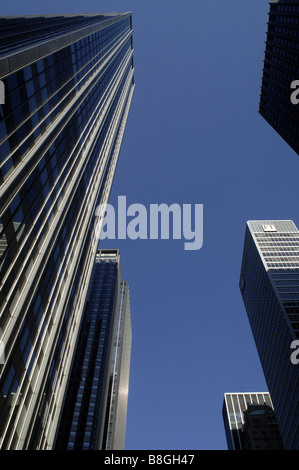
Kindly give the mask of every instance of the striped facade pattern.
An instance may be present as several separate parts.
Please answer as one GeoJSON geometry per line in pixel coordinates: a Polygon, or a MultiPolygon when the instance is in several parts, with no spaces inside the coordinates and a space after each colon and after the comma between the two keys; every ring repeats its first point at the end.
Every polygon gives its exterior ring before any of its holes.
{"type": "Polygon", "coordinates": [[[108,15],[81,15],[1,18],[0,78],[5,85],[5,104],[0,105],[0,337],[5,346],[5,364],[0,366],[0,449],[51,449],[60,413],[98,243],[99,226],[95,216],[97,205],[108,201],[134,89],[134,75],[131,13],[108,15]]]}

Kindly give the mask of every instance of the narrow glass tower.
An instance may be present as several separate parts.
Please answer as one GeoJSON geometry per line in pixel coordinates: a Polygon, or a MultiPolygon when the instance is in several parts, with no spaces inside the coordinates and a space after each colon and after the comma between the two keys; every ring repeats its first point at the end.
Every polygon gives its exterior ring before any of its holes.
{"type": "Polygon", "coordinates": [[[93,272],[80,334],[60,425],[55,448],[61,450],[124,450],[129,380],[131,343],[131,323],[128,282],[121,280],[120,265],[120,258],[118,250],[99,250],[93,272]]]}
{"type": "Polygon", "coordinates": [[[242,263],[240,279],[240,288],[268,388],[274,407],[282,438],[286,449],[299,449],[299,366],[293,363],[291,359],[293,341],[299,338],[299,232],[292,220],[262,220],[247,222],[242,263]]]}
{"type": "Polygon", "coordinates": [[[107,203],[109,197],[134,88],[133,48],[132,43],[132,19],[130,13],[116,14],[55,15],[19,17],[0,17],[0,78],[4,86],[5,95],[0,106],[0,339],[5,347],[5,364],[0,365],[0,449],[52,449],[87,292],[98,244],[99,225],[95,214],[97,205],[107,203]]]}

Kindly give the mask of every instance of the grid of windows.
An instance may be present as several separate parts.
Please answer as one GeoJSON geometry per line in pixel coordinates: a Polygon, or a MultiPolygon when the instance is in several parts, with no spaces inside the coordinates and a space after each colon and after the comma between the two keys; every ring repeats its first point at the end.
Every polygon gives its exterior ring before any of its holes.
{"type": "MultiPolygon", "coordinates": [[[[67,375],[84,305],[84,300],[98,242],[95,230],[95,207],[108,200],[134,87],[131,14],[109,15],[109,26],[103,14],[92,18],[95,30],[90,34],[84,31],[85,19],[84,15],[74,42],[40,58],[13,72],[1,77],[6,84],[6,103],[0,108],[0,273],[0,302],[1,308],[0,339],[5,345],[6,361],[0,370],[0,448],[51,448],[65,388],[67,375]]],[[[63,26],[65,17],[58,17],[57,22],[63,26]]],[[[45,21],[43,31],[47,35],[48,29],[45,21]]],[[[15,18],[10,26],[15,28],[15,18]]]]}
{"type": "MultiPolygon", "coordinates": [[[[91,37],[82,39],[76,43],[30,65],[6,78],[1,78],[7,86],[7,99],[2,111],[4,118],[1,125],[0,145],[1,165],[1,173],[2,181],[6,179],[18,165],[28,151],[33,147],[40,136],[49,131],[50,125],[55,119],[84,87],[97,71],[101,72],[101,68],[111,55],[111,49],[123,39],[126,30],[130,37],[130,25],[128,20],[124,20],[126,26],[120,23],[95,33],[91,37]]],[[[107,69],[102,75],[93,94],[96,102],[96,90],[100,98],[109,76],[113,76],[113,71],[107,69]]],[[[95,78],[84,93],[88,94],[95,82],[95,78]]],[[[122,46],[124,51],[128,51],[128,44],[122,46]]],[[[117,58],[118,62],[123,55],[119,54],[117,58]]],[[[87,104],[83,105],[88,112],[87,104]]]]}
{"type": "Polygon", "coordinates": [[[292,104],[290,99],[291,93],[291,83],[298,78],[299,70],[299,33],[298,29],[299,19],[299,13],[298,6],[290,1],[288,2],[270,2],[270,8],[264,64],[259,109],[260,113],[266,120],[295,151],[299,154],[299,137],[297,132],[299,123],[299,111],[298,106],[292,104]]]}
{"type": "Polygon", "coordinates": [[[105,15],[74,15],[73,14],[61,16],[45,15],[41,15],[37,17],[30,16],[20,17],[0,17],[0,37],[1,41],[0,50],[0,57],[11,52],[16,52],[19,48],[22,49],[26,46],[34,44],[37,41],[48,40],[52,37],[55,38],[59,34],[66,34],[67,32],[74,31],[79,27],[90,26],[98,23],[99,19],[106,20],[105,15]],[[14,34],[11,33],[13,28],[14,34]]]}
{"type": "MultiPolygon", "coordinates": [[[[253,234],[267,268],[274,287],[281,304],[287,314],[290,312],[286,308],[288,301],[299,301],[299,233],[290,232],[278,233],[257,233],[253,234]],[[292,269],[292,274],[287,273],[286,269],[292,269]]],[[[288,315],[291,326],[296,337],[299,338],[299,327],[298,318],[293,316],[288,315]]],[[[297,312],[294,307],[292,313],[297,312]]]]}
{"type": "Polygon", "coordinates": [[[289,267],[292,268],[299,268],[299,234],[293,233],[275,234],[267,232],[262,234],[255,233],[255,239],[268,269],[273,268],[289,267]]]}
{"type": "Polygon", "coordinates": [[[299,245],[298,230],[292,221],[247,221],[240,280],[240,288],[268,387],[274,405],[284,444],[287,449],[297,449],[299,445],[299,408],[298,401],[293,399],[299,395],[299,371],[292,363],[290,359],[291,351],[290,347],[293,340],[298,337],[297,306],[299,298],[299,273],[298,264],[295,260],[299,245]],[[272,251],[272,257],[274,261],[268,259],[266,248],[275,248],[269,244],[275,244],[276,251],[272,251]],[[281,244],[282,249],[286,248],[293,256],[284,256],[276,244],[281,244]],[[265,224],[275,225],[275,231],[271,232],[263,231],[265,224]]]}
{"type": "Polygon", "coordinates": [[[92,282],[92,286],[97,285],[92,290],[92,294],[89,298],[86,316],[86,327],[82,334],[85,340],[84,353],[81,348],[78,360],[83,359],[81,368],[80,381],[76,396],[74,398],[75,402],[74,413],[71,422],[70,433],[67,448],[70,449],[78,448],[87,449],[94,448],[95,443],[98,417],[100,402],[103,391],[100,384],[104,384],[105,363],[105,359],[108,354],[108,347],[109,335],[113,320],[113,306],[116,289],[117,273],[117,263],[106,262],[98,265],[93,275],[92,282]]]}
{"type": "Polygon", "coordinates": [[[121,446],[115,448],[124,449],[125,421],[127,405],[127,396],[124,392],[128,388],[131,340],[131,332],[130,313],[127,282],[120,281],[120,269],[119,252],[115,250],[99,250],[91,279],[79,340],[60,425],[56,439],[56,449],[81,450],[113,449],[115,444],[121,446]],[[121,420],[117,418],[121,413],[121,420]],[[119,397],[119,388],[122,392],[119,397]]]}

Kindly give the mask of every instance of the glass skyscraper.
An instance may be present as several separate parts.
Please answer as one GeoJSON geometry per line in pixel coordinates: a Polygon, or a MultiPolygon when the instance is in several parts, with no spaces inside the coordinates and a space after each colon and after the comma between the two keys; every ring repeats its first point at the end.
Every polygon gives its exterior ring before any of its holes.
{"type": "Polygon", "coordinates": [[[61,450],[124,450],[129,380],[131,343],[131,323],[128,281],[121,281],[120,258],[118,250],[99,250],[97,256],[90,285],[80,334],[60,425],[55,448],[61,450]]]}
{"type": "Polygon", "coordinates": [[[134,76],[131,13],[115,14],[55,15],[19,17],[0,17],[0,75],[5,91],[5,101],[0,107],[0,339],[5,347],[5,364],[0,365],[0,449],[51,449],[53,444],[95,257],[98,245],[99,229],[95,215],[97,205],[108,201],[134,88],[134,76]]]}
{"type": "Polygon", "coordinates": [[[295,152],[299,154],[299,137],[298,133],[299,123],[299,104],[293,104],[290,97],[295,90],[291,88],[291,84],[299,79],[299,60],[298,56],[299,40],[299,6],[298,1],[278,0],[270,0],[270,6],[264,63],[259,108],[259,113],[290,146],[295,152]]]}
{"type": "Polygon", "coordinates": [[[240,288],[243,299],[267,384],[273,403],[282,438],[286,449],[299,449],[299,367],[291,361],[291,343],[299,337],[299,232],[293,221],[287,220],[247,221],[240,279],[240,288]]]}
{"type": "Polygon", "coordinates": [[[253,450],[282,450],[283,448],[281,437],[277,424],[271,398],[269,392],[257,393],[225,393],[222,412],[228,448],[228,450],[249,450],[249,446],[253,450]],[[248,414],[258,421],[256,429],[248,419],[248,414]]]}

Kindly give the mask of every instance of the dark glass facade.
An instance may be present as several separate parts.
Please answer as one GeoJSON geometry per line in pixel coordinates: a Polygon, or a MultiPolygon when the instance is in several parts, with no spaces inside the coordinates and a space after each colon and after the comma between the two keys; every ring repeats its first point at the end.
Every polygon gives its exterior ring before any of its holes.
{"type": "Polygon", "coordinates": [[[116,449],[120,450],[124,448],[129,379],[131,342],[131,323],[128,284],[126,281],[121,281],[119,252],[115,250],[99,250],[94,268],[90,285],[80,334],[60,425],[55,448],[59,450],[109,450],[116,449]]]}
{"type": "Polygon", "coordinates": [[[291,343],[299,337],[299,232],[293,221],[247,221],[240,280],[240,289],[267,384],[274,407],[276,416],[285,448],[289,450],[299,448],[299,367],[291,361],[291,343]]]}
{"type": "Polygon", "coordinates": [[[270,6],[264,63],[259,108],[259,112],[261,115],[297,154],[299,154],[299,136],[298,132],[299,124],[299,105],[291,102],[291,94],[295,91],[291,88],[291,84],[299,78],[299,8],[298,1],[274,0],[270,2],[270,6]]]}
{"type": "Polygon", "coordinates": [[[0,78],[5,86],[5,104],[0,105],[0,337],[5,346],[6,363],[0,369],[0,449],[51,449],[55,433],[77,336],[98,243],[98,230],[95,212],[97,205],[108,201],[134,88],[134,76],[131,13],[121,14],[78,15],[0,18],[0,78]]]}

